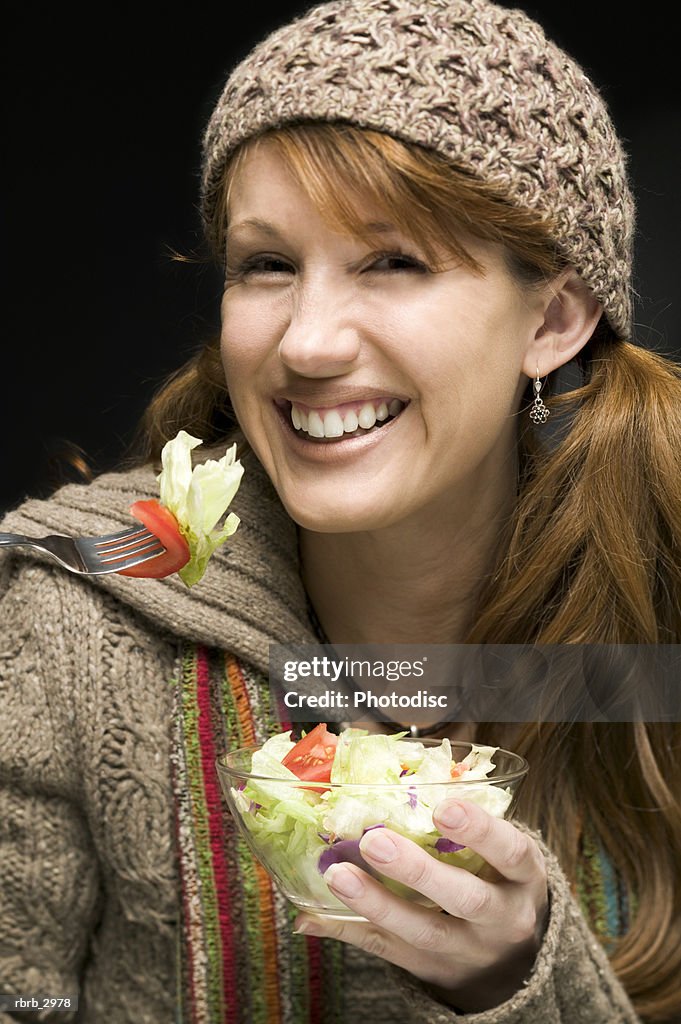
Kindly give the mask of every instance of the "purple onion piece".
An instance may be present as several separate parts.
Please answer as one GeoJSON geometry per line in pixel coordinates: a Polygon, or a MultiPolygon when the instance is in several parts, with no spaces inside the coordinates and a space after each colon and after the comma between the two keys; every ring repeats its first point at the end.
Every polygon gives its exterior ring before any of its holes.
{"type": "Polygon", "coordinates": [[[408,771],[408,769],[404,768],[400,773],[400,777],[402,777],[406,775],[408,771]]]}
{"type": "Polygon", "coordinates": [[[328,833],[324,833],[318,832],[317,834],[319,838],[323,841],[328,844],[330,841],[330,834],[328,833]]]}
{"type": "Polygon", "coordinates": [[[418,800],[415,789],[414,787],[409,787],[408,792],[409,800],[409,804],[412,809],[415,809],[418,803],[418,800]]]}
{"type": "Polygon", "coordinates": [[[363,868],[367,866],[359,850],[359,840],[341,840],[325,850],[320,854],[318,862],[318,869],[322,876],[332,864],[344,862],[348,862],[363,868]]]}
{"type": "Polygon", "coordinates": [[[341,840],[321,852],[318,863],[318,869],[322,876],[332,864],[341,863],[351,863],[362,869],[373,876],[377,877],[375,870],[366,862],[361,853],[359,847],[360,840],[341,840]]]}
{"type": "Polygon", "coordinates": [[[253,813],[257,810],[259,810],[262,806],[261,804],[254,802],[256,801],[251,800],[250,804],[248,809],[249,813],[253,813]]]}
{"type": "Polygon", "coordinates": [[[242,782],[237,788],[238,791],[242,791],[245,789],[246,785],[246,781],[242,781],[242,782]]]}
{"type": "Polygon", "coordinates": [[[435,848],[441,853],[451,853],[459,851],[466,848],[464,844],[459,844],[445,837],[440,837],[435,844],[435,848]]]}

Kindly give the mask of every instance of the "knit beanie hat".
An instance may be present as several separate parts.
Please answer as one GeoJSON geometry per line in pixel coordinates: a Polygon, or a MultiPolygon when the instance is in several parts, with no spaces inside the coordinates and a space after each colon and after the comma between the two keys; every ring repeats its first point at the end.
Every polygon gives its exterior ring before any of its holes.
{"type": "Polygon", "coordinates": [[[334,0],[320,4],[263,40],[232,72],[210,118],[203,140],[202,213],[207,238],[213,242],[216,195],[228,158],[239,144],[265,130],[300,121],[351,122],[433,150],[495,188],[513,205],[535,211],[552,224],[557,248],[597,296],[615,333],[624,340],[631,336],[631,287],[634,204],[627,180],[625,156],[602,97],[576,62],[545,37],[544,30],[523,13],[483,0],[334,0]]]}

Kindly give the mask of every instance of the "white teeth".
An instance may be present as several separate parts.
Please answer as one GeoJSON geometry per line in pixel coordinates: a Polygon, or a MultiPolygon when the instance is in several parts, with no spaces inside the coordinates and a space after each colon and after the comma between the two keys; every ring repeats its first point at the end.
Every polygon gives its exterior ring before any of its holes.
{"type": "Polygon", "coordinates": [[[324,436],[329,437],[339,437],[343,435],[344,431],[344,423],[337,411],[331,410],[325,414],[323,424],[324,436]]]}
{"type": "Polygon", "coordinates": [[[371,403],[366,403],[361,409],[358,417],[359,425],[360,426],[365,429],[369,429],[375,425],[376,421],[376,411],[374,407],[371,403]]]}
{"type": "Polygon", "coordinates": [[[324,437],[324,425],[320,416],[315,410],[311,410],[308,417],[308,421],[307,432],[313,437],[321,438],[324,437]]]}
{"type": "Polygon", "coordinates": [[[349,411],[343,419],[344,431],[350,433],[351,433],[357,430],[359,423],[357,415],[354,411],[349,411]]]}
{"type": "Polygon", "coordinates": [[[376,407],[369,401],[364,403],[358,413],[351,409],[342,416],[337,409],[329,409],[322,417],[318,411],[314,410],[307,411],[291,403],[290,415],[292,424],[295,430],[303,432],[314,438],[335,438],[342,437],[344,433],[353,434],[360,428],[368,430],[392,416],[399,415],[405,404],[396,398],[389,402],[383,401],[376,407]]]}

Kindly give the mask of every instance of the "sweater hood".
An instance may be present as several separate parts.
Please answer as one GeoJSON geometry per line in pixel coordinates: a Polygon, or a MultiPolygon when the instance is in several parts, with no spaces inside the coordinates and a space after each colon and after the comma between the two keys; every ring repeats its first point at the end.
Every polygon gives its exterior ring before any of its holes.
{"type": "MultiPolygon", "coordinates": [[[[189,640],[230,649],[262,670],[268,670],[270,643],[315,643],[310,625],[305,592],[300,579],[296,526],[284,509],[263,468],[251,452],[242,457],[245,472],[238,492],[230,508],[242,519],[237,532],[212,556],[203,579],[189,590],[176,574],[161,580],[136,579],[114,575],[79,577],[90,585],[101,588],[174,635],[189,640]]],[[[102,474],[89,484],[67,484],[46,500],[30,499],[6,515],[0,524],[0,530],[38,537],[51,533],[92,536],[119,531],[134,524],[128,510],[134,501],[158,497],[157,471],[151,464],[123,471],[102,474]]],[[[50,557],[27,548],[13,548],[3,553],[5,557],[30,558],[57,566],[50,557]]],[[[202,451],[196,462],[224,454],[224,447],[202,451]]]]}

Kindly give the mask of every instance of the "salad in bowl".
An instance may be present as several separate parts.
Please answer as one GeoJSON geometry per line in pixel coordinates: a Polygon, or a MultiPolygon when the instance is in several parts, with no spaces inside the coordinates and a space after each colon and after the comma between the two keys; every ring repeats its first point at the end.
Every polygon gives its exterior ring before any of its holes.
{"type": "Polygon", "coordinates": [[[399,895],[427,906],[435,905],[419,893],[377,872],[362,856],[358,843],[369,829],[387,827],[417,843],[432,856],[477,874],[485,861],[476,852],[441,835],[433,821],[433,812],[440,802],[454,796],[480,804],[489,813],[497,817],[509,817],[518,785],[530,767],[521,756],[499,748],[444,740],[414,739],[402,732],[386,736],[351,727],[335,736],[322,722],[296,743],[289,731],[273,736],[263,745],[238,749],[217,758],[217,769],[225,799],[248,846],[289,900],[299,909],[328,916],[358,919],[356,915],[331,892],[323,876],[332,863],[348,861],[367,871],[399,895]]]}

